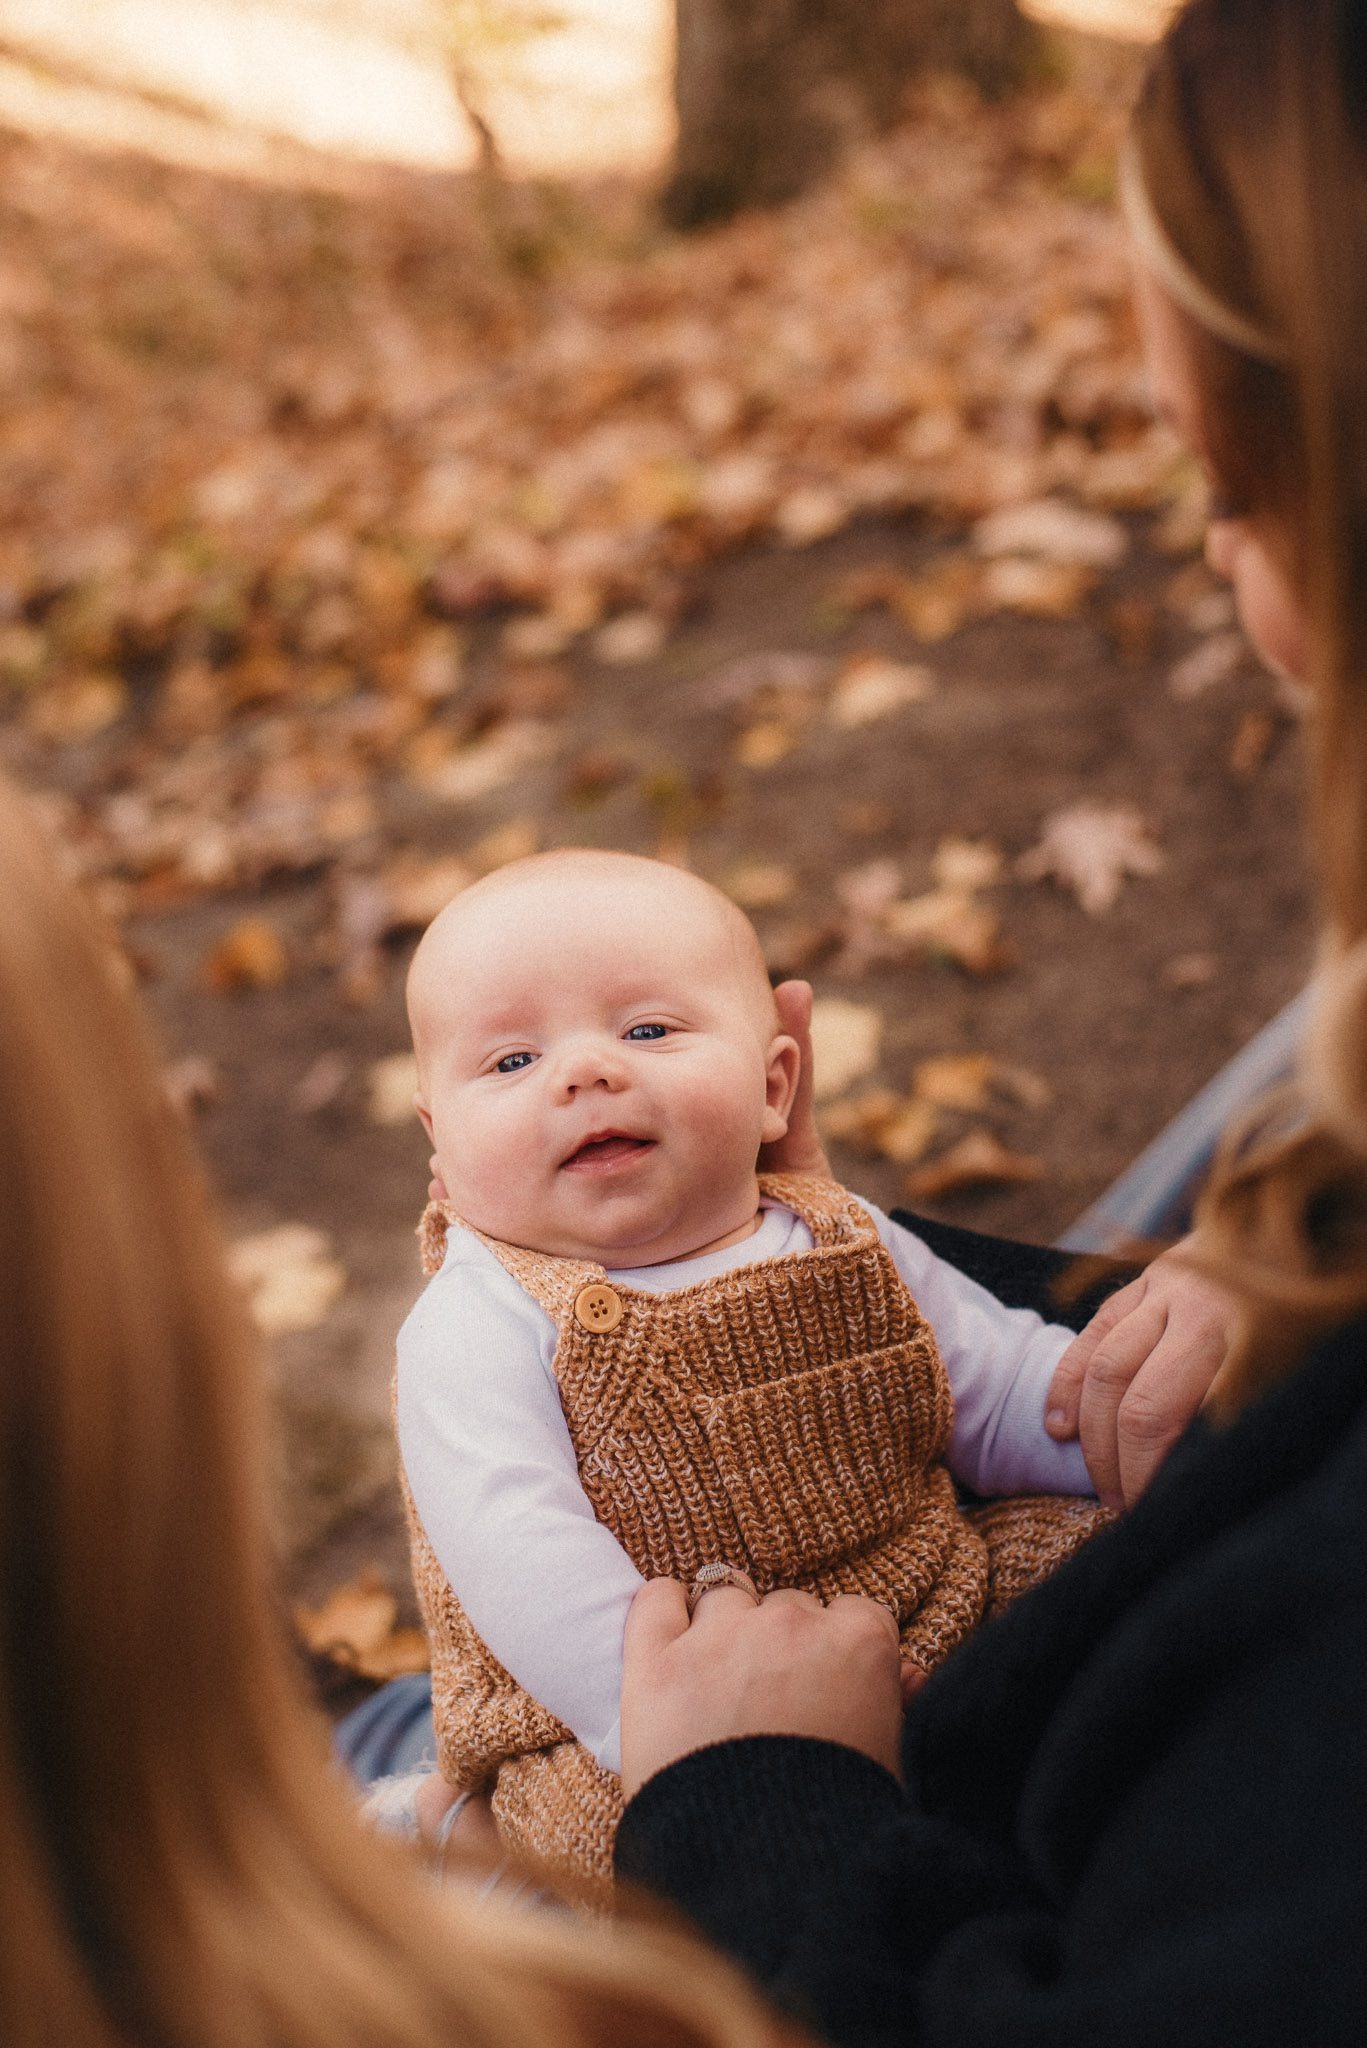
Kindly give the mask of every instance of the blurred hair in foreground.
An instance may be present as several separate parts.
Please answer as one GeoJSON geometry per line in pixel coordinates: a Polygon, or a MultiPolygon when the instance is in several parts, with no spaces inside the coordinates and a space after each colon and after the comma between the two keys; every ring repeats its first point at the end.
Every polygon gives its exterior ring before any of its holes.
{"type": "Polygon", "coordinates": [[[1310,644],[1311,838],[1320,880],[1324,925],[1322,992],[1304,1070],[1308,1109],[1288,1128],[1284,1118],[1227,1149],[1198,1218],[1197,1256],[1239,1287],[1249,1305],[1244,1339],[1221,1392],[1235,1406],[1298,1361],[1314,1334],[1367,1305],[1367,350],[1367,7],[1354,0],[1191,0],[1156,50],[1133,122],[1134,159],[1150,211],[1181,265],[1232,318],[1219,324],[1272,337],[1277,362],[1239,348],[1180,306],[1214,481],[1277,550],[1307,618],[1310,644]]]}
{"type": "Polygon", "coordinates": [[[665,1930],[593,1927],[436,1893],[403,1852],[365,1836],[294,1667],[274,1600],[263,1484],[264,1436],[256,1342],[225,1272],[222,1240],[186,1137],[164,1097],[151,1044],[109,949],[22,800],[0,782],[0,1265],[5,1289],[0,1334],[0,1887],[0,2039],[17,2048],[446,2048],[629,2040],[669,2048],[751,2048],[774,2039],[770,2024],[726,1967],[665,1930]]]}

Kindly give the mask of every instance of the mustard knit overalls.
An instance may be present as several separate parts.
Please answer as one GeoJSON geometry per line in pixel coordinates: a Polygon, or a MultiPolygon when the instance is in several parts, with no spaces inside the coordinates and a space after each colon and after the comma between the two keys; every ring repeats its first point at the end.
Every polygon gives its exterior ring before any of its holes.
{"type": "MultiPolygon", "coordinates": [[[[644,1575],[690,1581],[703,1564],[721,1561],[749,1570],[762,1593],[778,1586],[873,1596],[898,1614],[904,1659],[930,1670],[988,1614],[1049,1573],[1106,1518],[1093,1499],[1030,1495],[964,1511],[942,1458],[952,1429],[952,1395],[936,1342],[866,1212],[839,1186],[816,1177],[763,1176],[762,1191],[808,1223],[813,1249],[762,1261],[661,1296],[608,1281],[602,1266],[481,1239],[557,1326],[554,1370],[583,1488],[595,1512],[644,1575]]],[[[472,1628],[433,1553],[405,1484],[415,1580],[431,1645],[434,1717],[441,1769],[455,1788],[490,1785],[499,1828],[511,1845],[602,1888],[610,1882],[612,1843],[622,1804],[620,1781],[508,1675],[472,1628]]],[[[433,1203],[421,1227],[425,1270],[438,1270],[453,1210],[433,1203]]]]}

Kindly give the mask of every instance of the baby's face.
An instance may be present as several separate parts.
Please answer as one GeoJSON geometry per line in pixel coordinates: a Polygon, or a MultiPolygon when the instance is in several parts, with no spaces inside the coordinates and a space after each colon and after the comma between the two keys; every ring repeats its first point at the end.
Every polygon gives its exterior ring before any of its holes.
{"type": "Polygon", "coordinates": [[[616,1266],[645,1265],[695,1253],[744,1232],[756,1213],[758,1147],[783,1135],[796,1077],[797,1048],[779,1034],[766,982],[743,927],[692,878],[646,862],[570,858],[564,867],[536,864],[495,877],[449,907],[424,943],[409,987],[423,1082],[419,1103],[451,1201],[464,1220],[503,1241],[616,1266]]]}

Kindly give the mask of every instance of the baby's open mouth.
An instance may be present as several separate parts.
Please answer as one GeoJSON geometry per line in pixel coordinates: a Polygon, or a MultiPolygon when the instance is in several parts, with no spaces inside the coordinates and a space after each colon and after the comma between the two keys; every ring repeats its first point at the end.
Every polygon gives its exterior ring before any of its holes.
{"type": "Polygon", "coordinates": [[[606,1170],[623,1164],[653,1149],[655,1140],[618,1132],[593,1134],[562,1162],[562,1169],[581,1171],[588,1170],[606,1170]]]}

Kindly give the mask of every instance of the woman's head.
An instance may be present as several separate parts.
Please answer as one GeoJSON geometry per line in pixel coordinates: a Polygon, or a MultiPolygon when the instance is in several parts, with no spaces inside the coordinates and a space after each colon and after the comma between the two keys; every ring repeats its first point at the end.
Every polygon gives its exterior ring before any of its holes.
{"type": "Polygon", "coordinates": [[[748,2048],[771,2039],[768,2023],[721,1966],[699,1969],[672,1937],[586,1937],[527,1915],[508,1922],[490,1908],[444,1907],[402,1857],[365,1837],[300,1688],[275,1604],[261,1480],[264,1457],[255,1346],[227,1277],[211,1206],[111,948],[65,880],[25,804],[0,781],[0,1783],[0,2036],[9,2048],[132,2048],[453,2048],[628,2038],[669,2048],[748,2048]]]}
{"type": "Polygon", "coordinates": [[[1218,1183],[1205,1213],[1207,1249],[1312,1317],[1316,1291],[1326,1312],[1367,1300],[1367,1240],[1355,1223],[1367,1182],[1367,346],[1367,0],[1190,0],[1156,51],[1135,115],[1123,177],[1138,267],[1140,308],[1158,396],[1209,472],[1213,502],[1209,559],[1233,584],[1247,630],[1269,660],[1308,684],[1313,836],[1326,923],[1326,972],[1307,1078],[1318,1127],[1256,1147],[1218,1183]]]}
{"type": "Polygon", "coordinates": [[[1140,276],[1140,303],[1158,394],[1208,469],[1213,495],[1211,561],[1233,581],[1249,631],[1273,663],[1305,678],[1315,694],[1321,863],[1331,925],[1351,944],[1367,932],[1367,349],[1367,4],[1350,0],[1192,0],[1159,46],[1135,115],[1124,181],[1140,276]]]}

